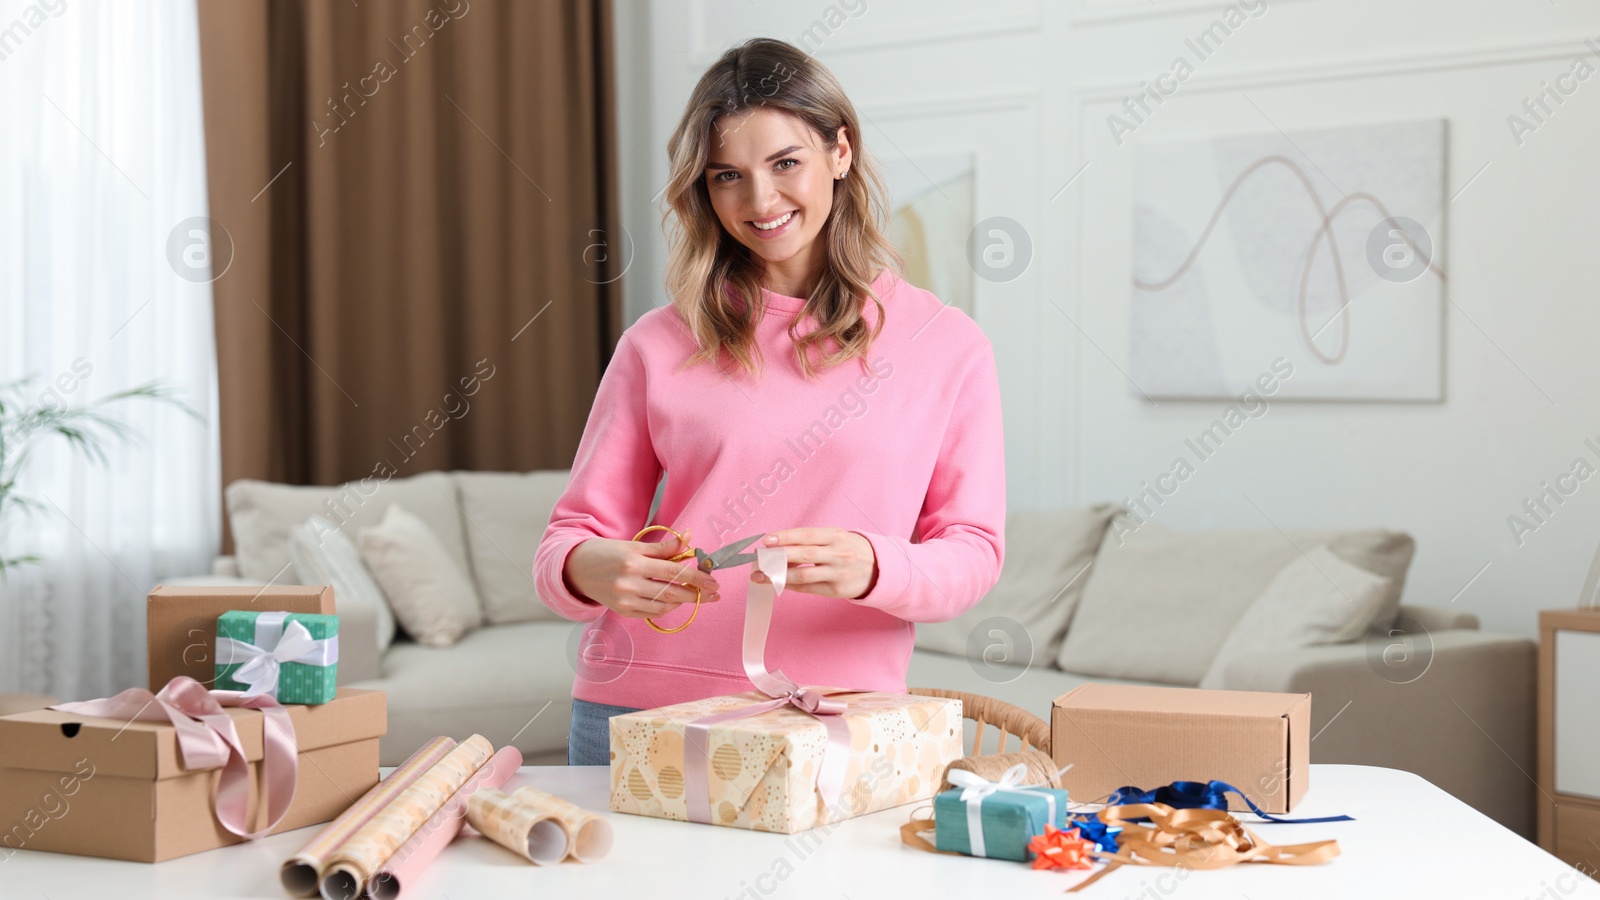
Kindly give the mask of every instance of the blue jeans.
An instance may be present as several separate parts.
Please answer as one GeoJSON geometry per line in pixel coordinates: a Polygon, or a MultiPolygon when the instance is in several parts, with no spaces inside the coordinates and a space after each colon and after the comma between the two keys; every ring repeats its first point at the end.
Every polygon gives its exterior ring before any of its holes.
{"type": "Polygon", "coordinates": [[[609,766],[610,760],[609,720],[612,716],[639,710],[633,708],[596,703],[574,698],[568,744],[568,765],[588,765],[609,766]]]}

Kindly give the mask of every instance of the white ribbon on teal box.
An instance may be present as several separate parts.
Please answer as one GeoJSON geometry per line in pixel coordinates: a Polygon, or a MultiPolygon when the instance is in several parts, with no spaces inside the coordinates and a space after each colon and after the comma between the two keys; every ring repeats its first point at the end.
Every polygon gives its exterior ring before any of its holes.
{"type": "Polygon", "coordinates": [[[338,651],[337,616],[271,611],[230,610],[218,617],[216,689],[242,690],[246,697],[270,694],[283,703],[322,704],[332,699],[336,691],[338,651]]]}
{"type": "Polygon", "coordinates": [[[1024,786],[1019,783],[1026,773],[1026,766],[1020,763],[1006,771],[998,781],[990,781],[967,770],[950,769],[946,776],[954,788],[935,796],[935,843],[938,850],[950,850],[972,856],[1025,861],[1033,856],[1026,846],[1032,837],[1044,833],[1045,823],[1064,829],[1068,794],[1064,790],[1041,785],[1024,786]]]}

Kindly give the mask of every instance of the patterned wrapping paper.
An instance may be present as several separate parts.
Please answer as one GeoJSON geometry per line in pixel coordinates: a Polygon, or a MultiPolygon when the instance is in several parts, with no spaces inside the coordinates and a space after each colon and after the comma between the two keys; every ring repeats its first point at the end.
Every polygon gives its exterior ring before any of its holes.
{"type": "Polygon", "coordinates": [[[470,778],[486,763],[494,750],[486,738],[476,734],[461,743],[356,832],[327,861],[321,894],[331,900],[350,900],[364,892],[371,876],[470,778]]]}
{"type": "Polygon", "coordinates": [[[597,861],[608,853],[614,841],[611,824],[605,817],[565,799],[527,785],[513,792],[512,797],[523,804],[559,822],[568,836],[569,844],[568,855],[579,862],[597,861]]]}
{"type": "Polygon", "coordinates": [[[559,821],[543,810],[496,789],[484,789],[476,792],[467,803],[467,818],[472,827],[491,840],[523,858],[540,865],[559,864],[571,851],[571,839],[559,821]]]}
{"type": "MultiPolygon", "coordinates": [[[[963,756],[961,701],[877,691],[842,695],[850,707],[844,715],[852,740],[842,798],[822,798],[816,786],[828,730],[818,719],[790,706],[711,725],[707,775],[713,824],[788,834],[931,797],[939,789],[945,765],[963,756]]],[[[684,795],[685,725],[696,718],[768,700],[766,695],[750,691],[620,715],[611,719],[610,810],[687,821],[688,813],[684,795]]]]}
{"type": "Polygon", "coordinates": [[[523,761],[522,753],[512,745],[501,748],[459,789],[453,794],[442,808],[422,824],[412,836],[375,872],[368,885],[368,895],[376,900],[395,900],[402,895],[407,885],[414,883],[444,848],[456,838],[466,820],[466,805],[479,790],[500,788],[516,774],[523,761]]]}
{"type": "Polygon", "coordinates": [[[385,779],[376,784],[284,864],[280,876],[283,885],[292,895],[306,897],[315,896],[328,859],[345,841],[447,754],[457,746],[450,737],[440,736],[431,740],[408,758],[385,779]]]}

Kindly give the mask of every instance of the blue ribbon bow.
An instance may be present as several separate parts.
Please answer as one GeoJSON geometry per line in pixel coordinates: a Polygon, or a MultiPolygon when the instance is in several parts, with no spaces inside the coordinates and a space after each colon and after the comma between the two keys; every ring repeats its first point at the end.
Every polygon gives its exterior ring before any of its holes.
{"type": "Polygon", "coordinates": [[[1118,845],[1116,837],[1123,829],[1119,826],[1111,827],[1093,817],[1068,818],[1066,830],[1076,829],[1083,838],[1096,844],[1100,851],[1113,854],[1118,852],[1118,845]]]}
{"type": "MultiPolygon", "coordinates": [[[[1175,808],[1199,808],[1228,810],[1227,794],[1231,793],[1240,797],[1253,813],[1269,823],[1304,824],[1355,820],[1347,815],[1292,819],[1276,817],[1263,811],[1241,790],[1225,782],[1213,780],[1208,782],[1180,781],[1152,790],[1144,790],[1130,786],[1118,788],[1109,797],[1106,805],[1121,805],[1159,803],[1175,808]]],[[[1130,821],[1145,821],[1141,818],[1130,821]]]]}

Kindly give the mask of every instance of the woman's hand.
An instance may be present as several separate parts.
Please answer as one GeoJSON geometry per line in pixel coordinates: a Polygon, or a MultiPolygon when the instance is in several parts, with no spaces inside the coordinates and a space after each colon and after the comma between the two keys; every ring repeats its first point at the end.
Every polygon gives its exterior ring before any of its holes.
{"type": "Polygon", "coordinates": [[[570,551],[562,569],[567,586],[577,596],[600,604],[622,616],[637,618],[659,617],[695,600],[694,586],[700,587],[703,601],[718,601],[719,584],[714,577],[698,569],[694,557],[675,562],[668,559],[686,548],[675,534],[664,541],[651,542],[590,538],[581,542],[570,551]]]}
{"type": "MultiPolygon", "coordinates": [[[[872,544],[860,533],[835,527],[805,527],[769,533],[758,545],[766,547],[783,546],[787,552],[788,566],[785,589],[834,598],[858,599],[868,593],[875,584],[879,572],[872,544]]],[[[752,565],[751,582],[766,583],[769,579],[752,565]]]]}

